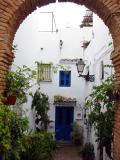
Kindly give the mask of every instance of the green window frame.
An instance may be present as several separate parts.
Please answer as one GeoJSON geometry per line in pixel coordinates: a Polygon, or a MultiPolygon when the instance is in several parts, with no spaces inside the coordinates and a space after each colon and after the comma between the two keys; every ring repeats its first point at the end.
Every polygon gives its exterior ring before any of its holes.
{"type": "Polygon", "coordinates": [[[38,63],[38,68],[37,66],[38,70],[38,79],[37,77],[38,82],[51,82],[52,81],[51,72],[51,64],[44,64],[38,63]]]}

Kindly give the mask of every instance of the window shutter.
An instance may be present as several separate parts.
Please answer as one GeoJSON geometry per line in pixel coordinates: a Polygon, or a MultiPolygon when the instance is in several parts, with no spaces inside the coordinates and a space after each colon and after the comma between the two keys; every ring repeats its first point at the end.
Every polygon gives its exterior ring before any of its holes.
{"type": "Polygon", "coordinates": [[[38,64],[38,82],[42,81],[46,81],[47,82],[51,81],[51,64],[38,64]]]}
{"type": "Polygon", "coordinates": [[[61,86],[65,87],[69,87],[71,84],[71,71],[60,71],[59,74],[59,86],[60,86],[63,87],[61,86]]]}

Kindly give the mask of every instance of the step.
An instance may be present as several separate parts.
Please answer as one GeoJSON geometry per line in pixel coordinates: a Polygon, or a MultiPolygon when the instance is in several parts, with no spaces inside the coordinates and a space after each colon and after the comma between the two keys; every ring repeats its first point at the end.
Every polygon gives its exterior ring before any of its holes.
{"type": "Polygon", "coordinates": [[[62,148],[60,147],[71,146],[72,147],[73,146],[72,142],[64,141],[57,141],[57,147],[60,148],[58,147],[62,148]]]}

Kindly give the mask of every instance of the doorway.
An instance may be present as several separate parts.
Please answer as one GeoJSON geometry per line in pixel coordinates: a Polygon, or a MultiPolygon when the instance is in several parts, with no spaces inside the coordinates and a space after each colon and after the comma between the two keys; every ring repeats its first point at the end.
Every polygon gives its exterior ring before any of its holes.
{"type": "Polygon", "coordinates": [[[57,106],[56,108],[55,123],[55,136],[56,140],[61,141],[71,141],[71,135],[73,122],[74,116],[74,108],[72,107],[57,106]]]}

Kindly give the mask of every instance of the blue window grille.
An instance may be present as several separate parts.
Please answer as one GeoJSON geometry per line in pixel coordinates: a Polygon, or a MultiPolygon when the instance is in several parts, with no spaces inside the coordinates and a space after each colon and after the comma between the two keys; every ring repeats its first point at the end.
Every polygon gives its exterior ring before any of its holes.
{"type": "Polygon", "coordinates": [[[59,86],[62,87],[70,87],[71,85],[71,71],[60,71],[59,74],[59,86]]]}

